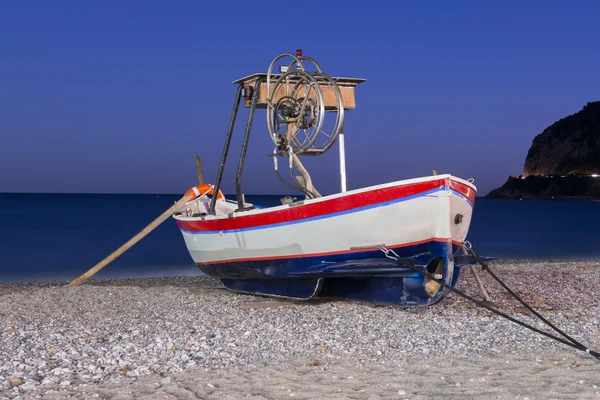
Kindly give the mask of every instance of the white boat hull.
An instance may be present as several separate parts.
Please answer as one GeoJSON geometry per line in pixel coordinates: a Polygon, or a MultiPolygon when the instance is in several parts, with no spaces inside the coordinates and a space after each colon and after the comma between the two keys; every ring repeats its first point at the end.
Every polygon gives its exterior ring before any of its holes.
{"type": "MultiPolygon", "coordinates": [[[[365,277],[365,271],[373,270],[371,277],[412,277],[415,273],[390,267],[390,262],[378,248],[384,246],[414,259],[417,264],[425,268],[440,260],[445,264],[444,277],[448,284],[455,282],[453,255],[455,246],[463,244],[468,232],[476,190],[472,183],[447,175],[429,177],[395,182],[270,208],[226,213],[229,203],[220,202],[221,216],[175,216],[192,259],[207,274],[226,280],[297,279],[308,276],[315,280],[338,276],[348,276],[348,268],[362,271],[353,277],[365,277]],[[347,268],[340,275],[330,273],[337,264],[347,268]]],[[[193,205],[198,213],[204,210],[201,199],[193,205]]]]}

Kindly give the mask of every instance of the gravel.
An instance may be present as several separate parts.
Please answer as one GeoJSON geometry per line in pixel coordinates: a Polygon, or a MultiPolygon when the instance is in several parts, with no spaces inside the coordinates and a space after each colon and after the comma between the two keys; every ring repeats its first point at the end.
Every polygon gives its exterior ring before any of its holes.
{"type": "MultiPolygon", "coordinates": [[[[289,361],[317,365],[332,360],[356,359],[360,362],[373,363],[442,356],[472,360],[518,354],[531,354],[532,358],[564,350],[585,354],[513,323],[452,294],[439,304],[424,308],[404,308],[345,301],[316,300],[308,302],[285,301],[228,292],[217,281],[204,276],[190,277],[110,280],[91,280],[79,287],[64,287],[65,282],[0,283],[0,398],[24,395],[34,397],[76,386],[132,380],[152,375],[167,381],[172,373],[234,368],[270,368],[289,361]]],[[[490,266],[505,283],[550,321],[578,340],[595,349],[600,348],[600,262],[563,262],[515,261],[493,261],[490,266]]],[[[553,332],[531,315],[484,272],[480,275],[496,307],[512,316],[548,332],[553,332]]],[[[464,270],[458,288],[477,298],[481,298],[470,270],[464,270]]]]}

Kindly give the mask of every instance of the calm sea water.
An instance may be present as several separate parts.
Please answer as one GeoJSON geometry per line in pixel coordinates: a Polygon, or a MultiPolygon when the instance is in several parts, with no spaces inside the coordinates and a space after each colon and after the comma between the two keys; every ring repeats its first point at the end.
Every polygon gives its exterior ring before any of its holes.
{"type": "MultiPolygon", "coordinates": [[[[180,198],[178,195],[0,194],[0,281],[14,281],[60,279],[73,279],[80,275],[119,247],[180,198]]],[[[514,200],[477,198],[469,238],[478,254],[503,258],[536,259],[600,259],[600,201],[548,200],[514,200]]],[[[170,218],[126,252],[94,276],[98,278],[198,275],[199,271],[191,260],[175,222],[170,218]]],[[[281,196],[248,196],[247,201],[266,206],[278,204],[281,196]]]]}

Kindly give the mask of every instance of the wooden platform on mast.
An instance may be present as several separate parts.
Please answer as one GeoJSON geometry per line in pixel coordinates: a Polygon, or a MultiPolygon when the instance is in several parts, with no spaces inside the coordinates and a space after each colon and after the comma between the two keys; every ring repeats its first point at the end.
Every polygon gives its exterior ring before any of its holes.
{"type": "MultiPolygon", "coordinates": [[[[356,108],[355,86],[366,81],[366,79],[360,78],[336,77],[330,77],[335,81],[341,92],[344,109],[352,109],[356,108]]],[[[256,81],[260,78],[267,79],[267,73],[256,73],[231,82],[235,84],[243,84],[244,88],[244,107],[250,107],[252,95],[256,81]]],[[[333,92],[323,90],[323,98],[326,108],[332,109],[337,108],[336,97],[333,92]]],[[[256,107],[260,109],[265,109],[267,94],[266,84],[261,84],[259,90],[259,94],[256,107]]],[[[271,80],[270,84],[274,84],[282,74],[271,74],[271,80]]],[[[285,95],[282,88],[276,97],[276,100],[285,95]]],[[[329,87],[325,83],[321,87],[329,87]]],[[[289,81],[294,82],[293,76],[289,81]]]]}

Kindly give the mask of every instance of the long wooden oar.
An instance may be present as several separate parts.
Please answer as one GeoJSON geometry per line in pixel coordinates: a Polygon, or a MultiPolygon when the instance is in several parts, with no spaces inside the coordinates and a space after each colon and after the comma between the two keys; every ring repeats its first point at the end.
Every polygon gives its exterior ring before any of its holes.
{"type": "Polygon", "coordinates": [[[196,154],[196,167],[198,176],[199,184],[203,184],[205,183],[204,178],[202,166],[200,158],[196,154]]]}
{"type": "Polygon", "coordinates": [[[195,198],[196,196],[193,192],[189,191],[179,200],[148,225],[141,231],[107,257],[93,267],[82,275],[68,284],[67,286],[76,286],[80,285],[108,264],[126,251],[148,234],[173,214],[173,213],[187,202],[195,198]]]}

